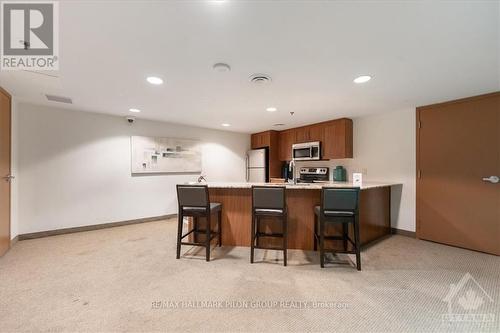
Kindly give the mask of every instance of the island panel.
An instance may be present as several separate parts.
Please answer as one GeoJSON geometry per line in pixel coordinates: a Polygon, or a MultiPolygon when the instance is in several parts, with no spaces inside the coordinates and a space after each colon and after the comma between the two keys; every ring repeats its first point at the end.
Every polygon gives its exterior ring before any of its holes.
{"type": "MultiPolygon", "coordinates": [[[[222,203],[222,245],[227,246],[250,246],[251,238],[251,188],[209,188],[210,201],[222,203]]],[[[286,189],[288,213],[288,249],[313,250],[314,213],[314,206],[320,203],[321,190],[308,189],[286,189]]],[[[390,186],[360,190],[360,235],[362,246],[373,241],[390,234],[390,186]]],[[[280,223],[275,219],[262,219],[261,231],[271,232],[281,232],[280,223]]],[[[266,246],[281,246],[280,239],[266,238],[258,245],[266,246]]],[[[342,226],[331,223],[326,232],[330,234],[340,234],[342,226]]],[[[325,248],[340,249],[342,241],[330,241],[325,244],[325,248]]],[[[205,221],[200,217],[199,228],[204,229],[205,221]]],[[[215,231],[216,225],[214,219],[211,226],[215,231]]],[[[352,239],[352,227],[348,231],[352,239]]],[[[202,234],[200,240],[204,239],[202,234]]]]}

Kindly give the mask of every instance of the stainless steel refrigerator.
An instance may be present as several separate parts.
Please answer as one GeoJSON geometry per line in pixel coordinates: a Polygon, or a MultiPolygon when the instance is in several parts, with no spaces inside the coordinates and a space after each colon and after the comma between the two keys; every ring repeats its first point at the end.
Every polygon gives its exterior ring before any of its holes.
{"type": "Polygon", "coordinates": [[[268,159],[268,154],[267,149],[254,149],[247,152],[246,163],[246,178],[247,182],[269,182],[267,170],[269,166],[268,159]]]}

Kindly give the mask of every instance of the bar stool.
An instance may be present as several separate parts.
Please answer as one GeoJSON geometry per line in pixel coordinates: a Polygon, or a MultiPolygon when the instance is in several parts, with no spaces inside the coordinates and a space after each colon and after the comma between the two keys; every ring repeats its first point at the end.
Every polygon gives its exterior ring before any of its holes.
{"type": "Polygon", "coordinates": [[[210,261],[210,245],[212,240],[218,236],[218,246],[222,246],[221,221],[222,204],[218,203],[210,203],[209,198],[208,186],[204,185],[177,185],[178,207],[178,222],[177,245],[177,254],[176,259],[180,258],[181,245],[202,246],[206,247],[206,261],[210,261]],[[183,230],[183,217],[193,217],[193,228],[185,234],[182,234],[183,230]],[[211,215],[216,212],[218,216],[218,226],[215,232],[211,230],[211,215]],[[198,229],[198,221],[199,217],[206,217],[206,223],[205,230],[198,229]],[[184,242],[181,240],[192,234],[195,236],[193,242],[184,242]],[[199,234],[205,234],[205,238],[203,242],[197,242],[199,234]]]}
{"type": "Polygon", "coordinates": [[[282,186],[252,186],[252,208],[251,241],[251,255],[250,262],[254,263],[254,249],[265,249],[282,250],[284,258],[284,266],[287,266],[287,218],[286,199],[285,195],[286,191],[286,187],[282,186]],[[269,218],[276,218],[282,221],[282,233],[266,233],[260,231],[260,219],[264,217],[269,218]],[[264,237],[282,238],[282,248],[270,247],[263,247],[259,245],[259,238],[264,237]]]}
{"type": "Polygon", "coordinates": [[[336,253],[341,253],[356,254],[356,262],[357,270],[361,270],[360,248],[359,225],[359,213],[358,209],[359,203],[359,188],[322,187],[321,196],[321,206],[315,206],[314,244],[314,250],[317,251],[318,241],[320,249],[320,265],[323,269],[325,260],[325,251],[324,244],[325,240],[343,240],[343,251],[329,251],[336,253]],[[335,223],[342,224],[342,236],[329,236],[325,235],[326,223],[335,223]],[[348,236],[348,226],[353,225],[354,241],[348,236]],[[348,251],[348,241],[354,246],[354,251],[348,251]]]}

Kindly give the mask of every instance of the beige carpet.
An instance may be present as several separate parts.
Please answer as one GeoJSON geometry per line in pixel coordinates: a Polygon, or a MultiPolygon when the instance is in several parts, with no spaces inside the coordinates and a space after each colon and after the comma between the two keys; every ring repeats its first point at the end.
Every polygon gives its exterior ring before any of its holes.
{"type": "MultiPolygon", "coordinates": [[[[189,251],[179,260],[175,259],[176,224],[174,220],[169,220],[18,242],[10,252],[0,259],[0,331],[155,331],[202,332],[229,331],[252,332],[270,331],[275,332],[451,332],[464,331],[477,332],[500,332],[500,258],[493,256],[399,236],[390,237],[368,248],[362,253],[363,271],[359,272],[347,264],[338,264],[320,270],[316,253],[290,250],[288,268],[281,265],[278,252],[258,250],[257,259],[265,261],[251,265],[249,261],[249,249],[224,247],[213,251],[214,261],[204,262],[203,252],[184,247],[183,252],[189,251]],[[443,300],[450,289],[450,284],[457,284],[466,273],[470,273],[483,289],[487,296],[469,279],[463,290],[467,297],[459,296],[455,303],[469,304],[467,312],[475,314],[464,322],[452,322],[447,316],[448,306],[443,300]]],[[[454,314],[465,312],[459,305],[454,314]]]]}

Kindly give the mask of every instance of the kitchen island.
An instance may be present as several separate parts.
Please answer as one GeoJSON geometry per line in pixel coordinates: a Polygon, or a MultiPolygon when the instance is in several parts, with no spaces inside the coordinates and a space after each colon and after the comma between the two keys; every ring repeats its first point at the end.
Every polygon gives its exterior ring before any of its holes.
{"type": "MultiPolygon", "coordinates": [[[[251,239],[252,193],[251,187],[255,185],[278,186],[286,186],[286,199],[288,211],[288,249],[313,250],[314,206],[320,205],[321,188],[325,186],[342,187],[354,187],[352,183],[346,182],[337,182],[317,184],[313,183],[285,184],[253,183],[223,183],[209,182],[201,184],[208,186],[209,190],[210,201],[222,203],[222,245],[227,246],[250,246],[251,239]]],[[[365,245],[375,240],[390,234],[391,230],[390,216],[391,192],[391,186],[398,184],[386,183],[364,182],[360,192],[359,222],[361,243],[365,245]]],[[[278,223],[271,219],[262,220],[262,226],[266,232],[275,231],[278,223]]],[[[262,245],[271,246],[278,246],[280,239],[264,239],[262,245]]],[[[337,225],[331,225],[327,232],[331,234],[340,233],[341,228],[337,225]]],[[[325,248],[338,248],[341,242],[330,241],[325,244],[325,248]]],[[[201,228],[205,222],[199,221],[201,228]]]]}

